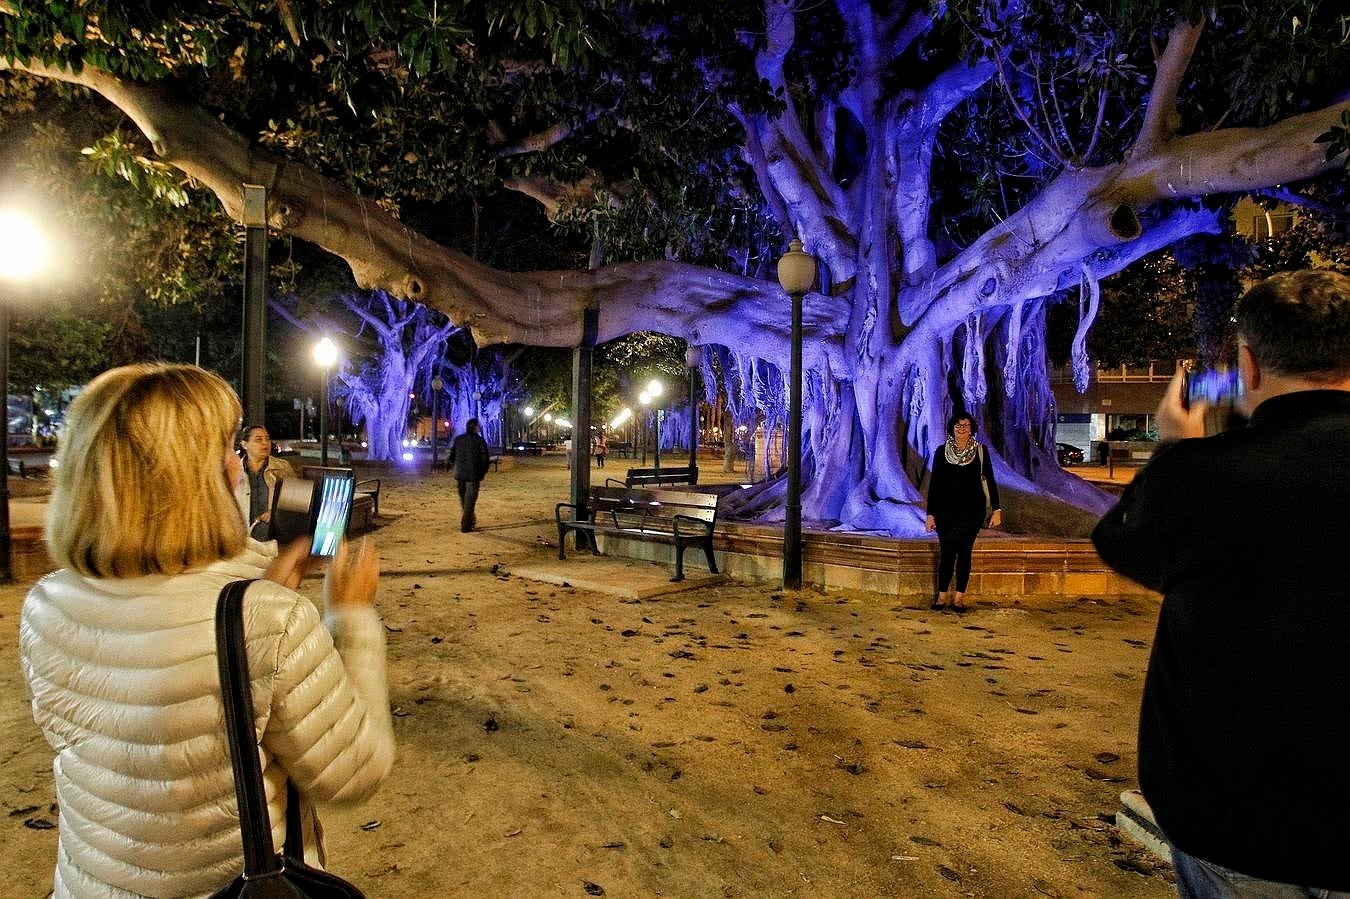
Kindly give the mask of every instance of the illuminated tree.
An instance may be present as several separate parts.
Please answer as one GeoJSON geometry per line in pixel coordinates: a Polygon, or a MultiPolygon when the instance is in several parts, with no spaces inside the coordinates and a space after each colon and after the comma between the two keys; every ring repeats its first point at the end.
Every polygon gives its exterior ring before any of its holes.
{"type": "Polygon", "coordinates": [[[600,340],[652,329],[703,347],[719,346],[760,409],[772,409],[788,354],[787,301],[765,272],[762,229],[744,236],[728,210],[752,206],[804,241],[826,272],[822,292],[807,297],[806,517],[902,535],[919,532],[919,483],[954,406],[980,417],[1006,491],[1011,527],[1079,532],[1107,499],[1053,464],[1053,405],[1044,374],[1046,304],[1069,297],[1081,307],[1070,356],[1082,387],[1090,371],[1086,340],[1104,278],[1192,234],[1218,231],[1220,205],[1204,199],[1342,174],[1347,88],[1344,43],[1329,3],[1126,4],[1069,0],[957,0],[941,7],[919,3],[749,4],[491,3],[458,14],[412,6],[401,15],[294,0],[155,12],[110,2],[39,4],[0,1],[0,51],[13,69],[98,92],[134,120],[162,162],[191,175],[237,217],[241,182],[269,185],[271,225],[347,259],[360,286],[428,304],[485,340],[565,347],[579,342],[582,309],[598,309],[600,340]],[[716,241],[669,242],[671,251],[596,268],[521,272],[494,269],[404,224],[404,208],[490,187],[525,193],[560,220],[582,209],[602,231],[601,209],[660,206],[684,194],[716,241]],[[728,249],[711,268],[708,243],[728,249]]]}

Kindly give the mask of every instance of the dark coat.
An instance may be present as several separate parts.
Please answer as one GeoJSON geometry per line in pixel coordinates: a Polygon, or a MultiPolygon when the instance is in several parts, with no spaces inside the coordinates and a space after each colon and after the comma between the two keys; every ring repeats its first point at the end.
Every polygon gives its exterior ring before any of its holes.
{"type": "Polygon", "coordinates": [[[944,449],[940,447],[933,461],[927,499],[927,514],[934,516],[938,531],[983,527],[986,517],[986,500],[984,488],[980,481],[980,471],[983,470],[989,493],[988,512],[1001,508],[997,484],[994,477],[990,455],[984,446],[978,451],[981,458],[964,465],[955,465],[947,462],[944,449]]]}
{"type": "Polygon", "coordinates": [[[466,431],[455,437],[450,450],[450,459],[455,479],[463,481],[481,481],[487,473],[490,462],[489,449],[484,438],[479,434],[466,431]]]}
{"type": "Polygon", "coordinates": [[[1120,573],[1165,594],[1149,662],[1139,728],[1140,785],[1167,837],[1189,854],[1258,878],[1343,891],[1349,890],[1350,739],[1350,399],[1350,392],[1317,389],[1274,397],[1258,406],[1248,428],[1201,439],[1184,440],[1156,454],[1092,534],[1101,557],[1120,573]]]}

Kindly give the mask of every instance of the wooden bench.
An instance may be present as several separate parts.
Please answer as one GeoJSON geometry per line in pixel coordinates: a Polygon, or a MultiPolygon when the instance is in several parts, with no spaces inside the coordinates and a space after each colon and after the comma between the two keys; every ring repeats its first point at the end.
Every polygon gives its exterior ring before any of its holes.
{"type": "MultiPolygon", "coordinates": [[[[683,554],[688,545],[702,546],[711,573],[718,573],[712,542],[716,523],[718,495],[686,491],[635,489],[620,487],[597,486],[589,489],[586,517],[580,517],[576,505],[566,502],[558,503],[554,509],[558,530],[558,558],[565,559],[565,540],[567,532],[612,534],[627,539],[667,543],[675,545],[675,581],[683,580],[683,554]]],[[[598,552],[592,539],[592,552],[598,552]]]]}
{"type": "Polygon", "coordinates": [[[8,459],[8,470],[9,474],[18,476],[23,479],[28,479],[32,477],[36,477],[36,473],[32,468],[26,467],[22,459],[10,457],[8,459]]]}
{"type": "MultiPolygon", "coordinates": [[[[633,468],[628,470],[622,484],[629,488],[638,487],[676,485],[696,485],[698,472],[697,467],[683,466],[684,467],[633,468]]],[[[617,485],[617,479],[607,479],[607,485],[617,485]]]]}
{"type": "MultiPolygon", "coordinates": [[[[378,506],[382,482],[377,478],[356,480],[351,520],[350,532],[356,533],[369,528],[379,513],[378,506]]],[[[321,466],[302,466],[301,476],[309,481],[317,480],[319,472],[323,470],[321,466]]],[[[345,469],[354,473],[353,469],[345,469]]]]}

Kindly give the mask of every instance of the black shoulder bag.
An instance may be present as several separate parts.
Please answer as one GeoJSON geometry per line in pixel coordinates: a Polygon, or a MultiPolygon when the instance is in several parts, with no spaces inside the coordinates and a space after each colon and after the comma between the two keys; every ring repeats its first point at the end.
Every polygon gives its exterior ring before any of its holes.
{"type": "Polygon", "coordinates": [[[282,854],[275,853],[255,733],[244,632],[243,598],[250,581],[234,581],[221,590],[215,616],[218,666],[240,818],[245,872],[212,895],[213,899],[366,899],[361,891],[337,876],[303,863],[303,841],[299,793],[288,780],[286,834],[282,854]]]}

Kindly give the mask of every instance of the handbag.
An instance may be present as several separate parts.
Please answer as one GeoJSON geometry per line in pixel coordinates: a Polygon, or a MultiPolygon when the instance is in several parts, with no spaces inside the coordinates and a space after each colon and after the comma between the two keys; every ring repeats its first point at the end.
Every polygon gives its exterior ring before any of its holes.
{"type": "Polygon", "coordinates": [[[983,445],[976,443],[979,468],[979,477],[985,500],[982,527],[988,528],[992,519],[993,509],[987,480],[985,476],[983,445]]]}
{"type": "Polygon", "coordinates": [[[334,874],[304,864],[300,796],[293,783],[287,782],[286,835],[282,853],[275,853],[255,733],[244,633],[243,596],[251,580],[242,580],[229,583],[219,594],[215,618],[218,667],[238,805],[244,860],[244,873],[211,895],[215,899],[366,899],[362,891],[334,874]]]}

